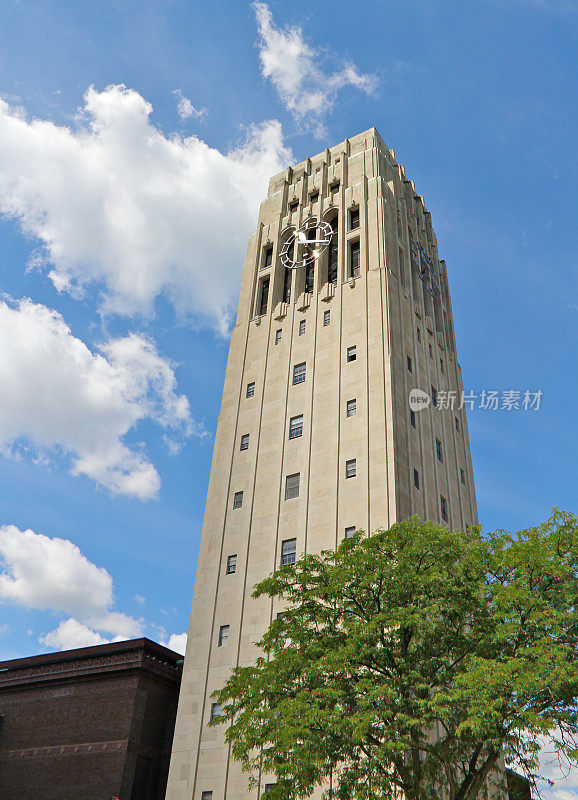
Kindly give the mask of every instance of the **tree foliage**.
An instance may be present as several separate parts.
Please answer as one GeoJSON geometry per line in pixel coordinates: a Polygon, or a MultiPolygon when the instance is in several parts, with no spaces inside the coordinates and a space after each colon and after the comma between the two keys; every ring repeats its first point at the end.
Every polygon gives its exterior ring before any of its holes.
{"type": "Polygon", "coordinates": [[[443,792],[451,800],[471,800],[488,795],[501,774],[502,755],[533,780],[537,777],[540,736],[552,736],[559,751],[572,761],[577,760],[578,710],[578,518],[556,510],[544,525],[512,534],[501,530],[485,536],[477,526],[460,533],[414,517],[368,536],[360,532],[334,550],[302,557],[294,566],[285,566],[257,585],[253,597],[267,596],[285,601],[287,611],[272,623],[259,644],[263,653],[252,666],[235,668],[217,697],[233,753],[254,782],[260,771],[276,775],[272,797],[292,799],[309,796],[315,787],[324,787],[335,800],[389,799],[430,800],[443,792]]]}

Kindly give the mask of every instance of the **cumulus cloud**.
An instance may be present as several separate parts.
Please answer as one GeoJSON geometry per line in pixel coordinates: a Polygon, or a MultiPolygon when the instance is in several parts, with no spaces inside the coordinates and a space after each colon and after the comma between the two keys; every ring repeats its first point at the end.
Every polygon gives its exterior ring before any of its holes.
{"type": "Polygon", "coordinates": [[[186,649],[187,639],[187,633],[183,633],[179,634],[172,634],[166,646],[176,652],[184,655],[186,649]]]}
{"type": "Polygon", "coordinates": [[[109,642],[97,631],[104,632],[120,640],[140,635],[143,623],[128,615],[114,610],[114,593],[112,576],[102,567],[98,567],[87,559],[76,545],[66,539],[48,537],[30,530],[22,531],[15,525],[2,525],[0,529],[0,600],[27,608],[67,614],[70,618],[61,622],[56,629],[39,640],[48,646],[62,648],[109,642]]]}
{"type": "Polygon", "coordinates": [[[183,95],[182,91],[177,89],[173,93],[177,98],[177,112],[181,119],[185,120],[194,117],[200,121],[204,121],[209,110],[203,107],[199,109],[195,107],[189,99],[183,95]]]}
{"type": "Polygon", "coordinates": [[[284,105],[300,123],[312,128],[320,137],[326,133],[321,119],[333,108],[338,91],[349,86],[371,94],[378,84],[375,76],[361,73],[352,63],[345,63],[341,69],[330,73],[323,71],[319,65],[319,53],[310,47],[305,40],[300,27],[287,27],[282,29],[275,26],[271,12],[267,4],[256,1],[253,5],[259,32],[259,53],[263,77],[271,80],[277,90],[284,105]]]}
{"type": "Polygon", "coordinates": [[[87,475],[109,491],[147,499],[155,496],[161,483],[158,472],[139,447],[126,445],[124,436],[142,420],[152,420],[177,437],[205,433],[192,421],[188,400],[176,392],[176,379],[171,365],[159,355],[153,343],[142,336],[134,334],[108,341],[100,346],[100,352],[93,352],[79,339],[74,336],[59,313],[26,299],[15,303],[0,299],[0,447],[17,454],[29,447],[42,454],[57,449],[72,457],[72,473],[87,475]]]}
{"type": "Polygon", "coordinates": [[[284,146],[280,123],[271,120],[249,128],[242,144],[224,154],[196,137],[167,136],[150,122],[152,106],[139,94],[119,84],[100,91],[90,87],[73,128],[44,120],[27,118],[24,112],[0,100],[0,213],[18,220],[23,231],[41,243],[34,265],[48,272],[58,290],[81,296],[91,284],[101,289],[101,311],[128,314],[153,312],[155,298],[164,293],[181,314],[196,314],[223,330],[228,326],[231,308],[236,299],[247,237],[254,227],[260,201],[266,193],[269,177],[283,169],[292,157],[284,146]]]}

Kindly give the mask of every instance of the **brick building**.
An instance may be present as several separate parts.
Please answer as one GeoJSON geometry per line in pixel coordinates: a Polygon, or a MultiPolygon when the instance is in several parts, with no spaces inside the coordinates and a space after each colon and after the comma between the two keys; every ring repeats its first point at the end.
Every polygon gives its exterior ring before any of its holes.
{"type": "Polygon", "coordinates": [[[0,662],[0,800],[112,800],[162,800],[164,796],[182,667],[182,656],[147,639],[134,640],[0,662]]]}

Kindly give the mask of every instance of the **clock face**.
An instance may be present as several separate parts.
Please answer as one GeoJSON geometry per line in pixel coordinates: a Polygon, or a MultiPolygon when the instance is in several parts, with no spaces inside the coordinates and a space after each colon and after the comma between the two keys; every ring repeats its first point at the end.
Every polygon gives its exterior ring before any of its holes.
{"type": "Polygon", "coordinates": [[[280,253],[281,262],[287,269],[294,269],[311,265],[317,260],[330,243],[333,231],[331,225],[327,222],[321,221],[317,222],[314,218],[308,218],[300,228],[295,230],[284,243],[280,253]]]}
{"type": "Polygon", "coordinates": [[[424,285],[425,290],[433,297],[440,295],[440,289],[437,275],[431,260],[421,243],[414,241],[412,244],[412,261],[418,269],[420,277],[424,285]]]}

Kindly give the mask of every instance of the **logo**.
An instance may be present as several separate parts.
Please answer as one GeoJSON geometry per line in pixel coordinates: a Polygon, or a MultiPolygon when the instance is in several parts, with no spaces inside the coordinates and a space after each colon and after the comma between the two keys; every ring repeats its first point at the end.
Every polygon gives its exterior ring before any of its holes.
{"type": "Polygon", "coordinates": [[[414,411],[414,412],[424,410],[430,405],[431,399],[427,393],[419,389],[412,389],[409,394],[409,403],[410,409],[414,411]]]}

